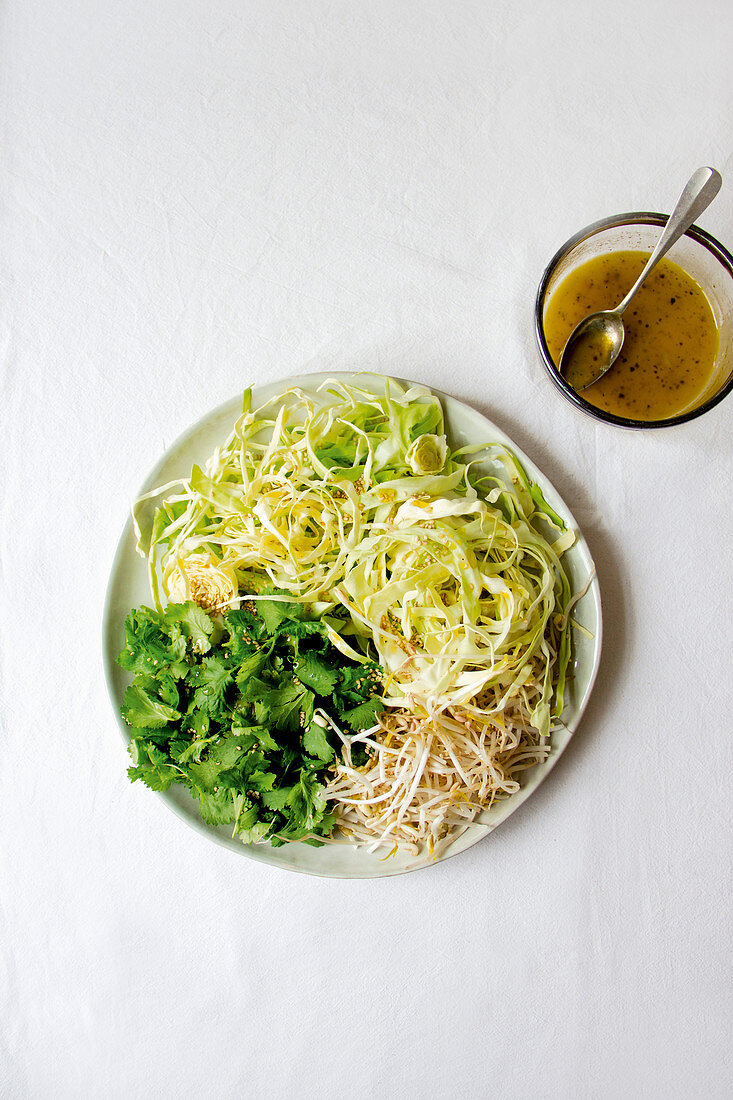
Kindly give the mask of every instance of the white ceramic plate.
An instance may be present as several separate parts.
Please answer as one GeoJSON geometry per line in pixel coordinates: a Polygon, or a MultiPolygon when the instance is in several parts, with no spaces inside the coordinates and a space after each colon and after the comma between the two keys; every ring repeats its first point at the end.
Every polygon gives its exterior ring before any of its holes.
{"type": "MultiPolygon", "coordinates": [[[[590,637],[576,630],[565,707],[562,718],[564,728],[553,735],[552,750],[546,762],[527,771],[520,791],[481,815],[481,824],[472,825],[437,856],[400,854],[387,859],[344,844],[328,844],[320,848],[294,843],[277,848],[266,845],[244,845],[232,837],[227,827],[212,827],[202,822],[193,799],[184,788],[174,786],[159,796],[192,827],[241,855],[286,869],[328,877],[357,878],[382,877],[419,869],[469,848],[514,812],[534,791],[556,763],[577,726],[590,695],[599,664],[601,645],[601,606],[597,579],[588,547],[570,511],[552,485],[521,450],[500,429],[476,410],[436,390],[443,403],[448,437],[453,445],[504,443],[514,451],[532,480],[540,485],[547,501],[579,535],[564,559],[574,592],[589,584],[588,591],[574,608],[574,619],[589,631],[590,637]]],[[[122,734],[129,742],[129,730],[120,717],[120,708],[129,678],[114,661],[124,644],[124,619],[131,608],[151,602],[145,561],[136,554],[131,519],[127,520],[119,543],[108,586],[103,625],[104,665],[108,688],[122,734]]],[[[139,494],[189,474],[194,463],[203,464],[218,444],[225,440],[241,410],[241,395],[205,415],[174,443],[146,479],[139,494]]],[[[330,376],[383,391],[385,380],[383,375],[331,372],[305,375],[254,388],[253,408],[295,384],[310,394],[330,376]]]]}

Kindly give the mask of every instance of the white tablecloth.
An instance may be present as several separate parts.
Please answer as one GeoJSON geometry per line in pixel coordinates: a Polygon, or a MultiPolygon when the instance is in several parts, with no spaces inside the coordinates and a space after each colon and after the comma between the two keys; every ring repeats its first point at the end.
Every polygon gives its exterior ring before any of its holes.
{"type": "Polygon", "coordinates": [[[669,210],[691,170],[708,162],[723,171],[725,187],[700,224],[733,245],[732,7],[724,0],[597,4],[459,0],[7,0],[2,28],[2,545],[2,656],[0,774],[0,1095],[22,1097],[291,1097],[705,1098],[730,1096],[731,615],[731,400],[685,427],[639,434],[597,424],[570,407],[543,376],[532,340],[532,299],[545,262],[574,230],[622,209],[669,210]],[[179,431],[250,382],[364,363],[448,390],[489,414],[547,473],[578,518],[597,561],[606,618],[601,675],[578,734],[546,784],[499,830],[465,854],[404,878],[351,882],[311,879],[262,866],[206,841],[124,773],[128,762],[102,679],[100,614],[116,541],[138,483],[179,431]]]}

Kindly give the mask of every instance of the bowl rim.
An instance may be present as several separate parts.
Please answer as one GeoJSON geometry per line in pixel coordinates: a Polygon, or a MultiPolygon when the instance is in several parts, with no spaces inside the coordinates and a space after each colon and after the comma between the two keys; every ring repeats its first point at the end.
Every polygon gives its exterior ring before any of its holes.
{"type": "MultiPolygon", "coordinates": [[[[569,401],[582,411],[598,421],[632,429],[652,429],[676,426],[697,418],[717,405],[733,390],[733,374],[718,392],[698,407],[669,418],[654,420],[642,420],[622,417],[600,409],[588,402],[565,381],[552,360],[544,334],[543,311],[548,285],[557,266],[577,245],[605,230],[628,225],[666,225],[669,215],[648,211],[637,211],[613,215],[589,224],[572,235],[555,253],[545,268],[539,284],[534,307],[534,321],[535,337],[541,360],[550,379],[569,401]]],[[[733,281],[733,255],[712,234],[693,224],[683,235],[692,239],[710,251],[733,281]]]]}

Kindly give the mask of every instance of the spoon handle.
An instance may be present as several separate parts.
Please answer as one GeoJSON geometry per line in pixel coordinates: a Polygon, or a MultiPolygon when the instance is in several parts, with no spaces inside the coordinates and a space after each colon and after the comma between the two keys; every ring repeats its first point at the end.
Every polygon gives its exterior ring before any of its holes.
{"type": "Polygon", "coordinates": [[[649,274],[659,261],[714,199],[720,189],[722,182],[721,175],[712,167],[702,167],[695,171],[688,181],[674,209],[654,250],[651,254],[640,276],[614,312],[622,314],[628,306],[642,284],[649,274]]]}

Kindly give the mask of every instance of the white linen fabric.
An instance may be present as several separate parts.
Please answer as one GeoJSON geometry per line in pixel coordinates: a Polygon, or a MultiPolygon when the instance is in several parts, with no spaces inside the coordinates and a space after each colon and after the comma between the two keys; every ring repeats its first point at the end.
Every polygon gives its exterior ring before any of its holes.
{"type": "Polygon", "coordinates": [[[730,1096],[730,928],[732,399],[682,428],[636,433],[598,424],[569,406],[544,376],[532,341],[534,291],[549,256],[581,225],[627,209],[669,210],[694,167],[715,164],[725,185],[700,224],[733,246],[732,7],[724,0],[544,4],[522,0],[6,0],[2,25],[2,188],[0,664],[0,1094],[9,1098],[314,1097],[684,1098],[730,1096]],[[113,550],[137,486],[171,440],[203,413],[249,384],[308,371],[359,367],[394,373],[446,390],[486,412],[536,461],[573,509],[598,562],[606,635],[599,679],[578,734],[546,784],[494,835],[435,868],[399,878],[354,882],[313,879],[265,867],[206,841],[124,773],[128,762],[102,678],[100,619],[113,550]]]}

